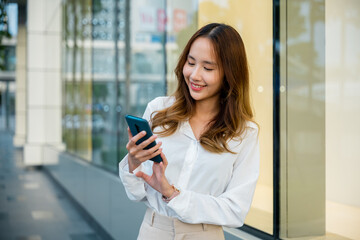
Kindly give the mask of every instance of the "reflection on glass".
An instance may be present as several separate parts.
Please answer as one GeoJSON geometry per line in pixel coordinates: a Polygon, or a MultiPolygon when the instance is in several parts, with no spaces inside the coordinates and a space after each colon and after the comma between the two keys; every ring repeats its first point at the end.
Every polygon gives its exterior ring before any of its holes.
{"type": "Polygon", "coordinates": [[[93,6],[93,15],[91,19],[92,29],[92,56],[91,58],[93,63],[92,72],[93,83],[92,88],[92,148],[93,146],[92,159],[93,163],[111,171],[115,171],[117,163],[117,149],[118,145],[117,141],[116,122],[116,107],[117,101],[116,96],[117,92],[116,88],[117,80],[117,64],[116,66],[117,40],[114,35],[117,34],[116,21],[118,16],[116,14],[119,10],[119,5],[116,1],[108,0],[97,0],[93,6]]]}
{"type": "Polygon", "coordinates": [[[1,58],[2,58],[1,61],[2,61],[0,67],[1,65],[1,71],[6,71],[13,72],[15,71],[16,63],[16,51],[15,46],[4,46],[3,44],[1,51],[0,50],[1,58]]]}
{"type": "Polygon", "coordinates": [[[186,44],[191,36],[195,33],[198,28],[198,2],[191,0],[167,0],[167,23],[166,28],[167,34],[166,47],[167,69],[167,94],[169,95],[175,92],[177,85],[177,81],[174,72],[176,66],[180,55],[186,44]]]}
{"type": "Polygon", "coordinates": [[[129,107],[128,109],[129,113],[140,116],[142,115],[148,102],[157,96],[165,94],[165,51],[165,29],[163,26],[164,22],[165,0],[152,2],[141,0],[131,1],[132,6],[131,11],[131,37],[130,41],[131,51],[131,63],[129,97],[129,107]]]}
{"type": "Polygon", "coordinates": [[[360,154],[359,150],[360,138],[359,131],[360,112],[359,97],[360,83],[359,79],[360,51],[359,45],[360,39],[360,2],[351,0],[342,1],[330,0],[326,1],[287,1],[285,8],[287,12],[283,19],[287,23],[286,34],[286,53],[283,57],[286,67],[286,102],[281,110],[286,112],[284,120],[286,124],[286,180],[281,192],[286,192],[286,206],[282,206],[282,211],[287,213],[282,232],[283,238],[310,239],[359,239],[360,211],[359,173],[360,169],[357,158],[360,154]]]}
{"type": "Polygon", "coordinates": [[[112,171],[116,165],[116,156],[117,146],[116,131],[114,131],[115,117],[115,98],[114,94],[116,91],[115,84],[115,81],[93,81],[93,105],[92,110],[93,114],[92,117],[92,129],[93,163],[94,163],[112,171]]]}
{"type": "Polygon", "coordinates": [[[79,126],[75,130],[76,153],[80,156],[87,160],[91,161],[91,86],[91,77],[90,79],[91,63],[89,60],[91,55],[91,51],[88,44],[91,39],[89,34],[87,34],[91,28],[90,23],[83,19],[89,19],[91,15],[91,8],[88,7],[92,4],[90,0],[85,0],[83,1],[74,1],[75,9],[75,49],[75,62],[73,66],[73,72],[75,75],[73,82],[74,92],[73,98],[75,107],[73,119],[75,126],[79,126]]]}
{"type": "Polygon", "coordinates": [[[73,58],[74,46],[74,5],[69,3],[71,2],[67,0],[64,4],[64,10],[63,17],[64,21],[63,40],[63,60],[64,58],[63,67],[63,84],[64,90],[63,99],[64,103],[63,108],[63,140],[66,145],[67,151],[72,152],[76,151],[75,150],[74,133],[73,129],[75,128],[73,118],[74,113],[73,94],[74,90],[72,80],[73,79],[72,68],[74,60],[73,58]]]}
{"type": "Polygon", "coordinates": [[[90,30],[89,24],[83,19],[89,19],[91,14],[90,9],[90,0],[84,1],[66,1],[64,4],[64,14],[63,57],[64,104],[63,115],[63,138],[68,150],[80,156],[85,159],[90,160],[91,156],[91,92],[91,83],[90,74],[91,68],[89,42],[91,37],[87,34],[90,30]]]}
{"type": "Polygon", "coordinates": [[[2,131],[4,130],[14,132],[15,130],[15,92],[16,86],[14,81],[0,81],[0,130],[2,131]]]}
{"type": "MultiPolygon", "coordinates": [[[[118,88],[118,94],[119,92],[118,100],[118,104],[116,108],[117,112],[120,116],[118,120],[117,126],[119,138],[118,147],[119,154],[118,155],[118,161],[120,161],[127,153],[126,145],[128,141],[127,123],[125,121],[125,113],[127,101],[126,97],[126,93],[127,89],[126,84],[123,80],[119,85],[118,88]]],[[[142,113],[138,115],[140,117],[142,113]]]]}
{"type": "Polygon", "coordinates": [[[282,51],[286,51],[282,56],[286,71],[283,84],[286,84],[286,91],[282,93],[284,103],[280,110],[284,113],[281,122],[283,126],[281,138],[284,154],[281,159],[282,173],[281,185],[280,189],[281,193],[280,209],[282,218],[281,233],[281,238],[312,237],[325,234],[325,100],[325,60],[324,41],[325,1],[288,1],[285,8],[280,8],[287,12],[282,17],[281,21],[287,23],[283,30],[284,40],[282,51]]]}
{"type": "Polygon", "coordinates": [[[360,233],[359,229],[360,223],[360,167],[359,163],[360,149],[360,103],[360,67],[360,2],[355,0],[337,1],[331,0],[326,2],[325,8],[326,14],[326,94],[326,207],[326,228],[327,236],[331,236],[337,239],[360,239],[360,233]]]}

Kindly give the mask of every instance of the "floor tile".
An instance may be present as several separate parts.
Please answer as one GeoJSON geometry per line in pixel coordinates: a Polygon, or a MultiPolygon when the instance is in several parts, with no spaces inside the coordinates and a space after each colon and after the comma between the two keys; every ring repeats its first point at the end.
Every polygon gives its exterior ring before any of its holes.
{"type": "Polygon", "coordinates": [[[89,233],[85,234],[70,234],[70,236],[71,240],[97,240],[101,239],[95,234],[93,233],[89,233]]]}
{"type": "Polygon", "coordinates": [[[10,202],[14,202],[15,201],[15,197],[13,196],[7,196],[7,201],[10,202]]]}
{"type": "Polygon", "coordinates": [[[54,216],[53,212],[47,211],[32,211],[32,215],[33,219],[37,220],[52,219],[54,218],[54,216]]]}
{"type": "Polygon", "coordinates": [[[0,212],[0,221],[4,221],[9,219],[9,214],[6,212],[0,212]]]}
{"type": "Polygon", "coordinates": [[[21,236],[14,238],[17,240],[42,240],[41,236],[39,235],[31,235],[29,236],[21,236]]]}
{"type": "Polygon", "coordinates": [[[39,184],[35,183],[33,183],[29,182],[31,183],[26,183],[22,186],[26,189],[38,189],[39,188],[39,184]]]}
{"type": "Polygon", "coordinates": [[[67,232],[73,234],[77,234],[81,233],[92,232],[92,228],[85,222],[80,220],[81,221],[67,221],[63,223],[63,225],[67,232]]]}
{"type": "Polygon", "coordinates": [[[88,224],[87,219],[83,216],[81,211],[77,208],[60,187],[56,185],[42,169],[37,167],[25,167],[22,161],[23,149],[12,147],[12,135],[4,132],[0,132],[0,240],[101,240],[96,231],[88,224]]]}

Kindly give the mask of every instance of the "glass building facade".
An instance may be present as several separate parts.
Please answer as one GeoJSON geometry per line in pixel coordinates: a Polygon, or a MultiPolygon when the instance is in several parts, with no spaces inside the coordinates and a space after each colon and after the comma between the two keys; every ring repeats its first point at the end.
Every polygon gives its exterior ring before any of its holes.
{"type": "Polygon", "coordinates": [[[243,229],[263,238],[300,238],[322,236],[326,239],[360,239],[360,197],[359,158],[360,130],[358,126],[360,114],[359,74],[360,58],[360,23],[360,3],[355,0],[338,1],[334,0],[273,1],[261,0],[250,1],[240,0],[212,1],[208,0],[158,0],[154,1],[136,0],[65,0],[62,5],[63,9],[62,66],[63,112],[62,116],[63,138],[67,151],[98,167],[117,174],[117,164],[126,155],[127,127],[123,117],[127,114],[141,116],[148,102],[158,96],[169,95],[176,89],[176,81],[173,71],[180,53],[190,36],[200,27],[209,22],[222,22],[234,26],[241,34],[245,43],[250,67],[252,105],[255,110],[255,117],[260,126],[261,166],[259,179],[252,206],[243,229]]]}
{"type": "Polygon", "coordinates": [[[0,130],[4,130],[8,131],[13,132],[15,128],[15,123],[14,119],[15,111],[15,83],[16,57],[16,47],[17,43],[16,40],[18,29],[17,30],[18,20],[18,8],[17,4],[13,3],[7,4],[1,3],[0,14],[0,33],[1,37],[0,48],[0,130]]]}
{"type": "Polygon", "coordinates": [[[67,146],[67,150],[93,163],[112,171],[116,172],[118,162],[126,155],[127,129],[124,119],[125,114],[141,116],[148,102],[158,96],[165,95],[173,90],[175,84],[173,77],[167,70],[173,68],[176,63],[179,52],[185,43],[189,34],[195,31],[197,26],[196,16],[197,6],[190,1],[175,1],[168,4],[164,1],[109,1],[68,1],[64,2],[63,61],[63,71],[64,105],[63,118],[64,140],[67,146]],[[165,11],[172,12],[172,18],[166,19],[167,15],[165,11]]]}

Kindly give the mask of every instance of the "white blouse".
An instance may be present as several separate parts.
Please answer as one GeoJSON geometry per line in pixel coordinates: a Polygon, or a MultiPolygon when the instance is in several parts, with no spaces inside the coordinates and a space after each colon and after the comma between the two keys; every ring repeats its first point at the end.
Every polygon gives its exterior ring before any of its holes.
{"type": "MultiPolygon", "coordinates": [[[[164,137],[158,136],[157,140],[162,142],[163,152],[167,158],[168,162],[165,174],[169,183],[180,189],[181,193],[168,203],[164,202],[160,193],[155,190],[141,179],[129,172],[127,155],[119,164],[119,174],[129,198],[134,201],[143,201],[149,207],[162,215],[176,218],[187,223],[202,223],[220,225],[230,227],[241,227],[250,208],[259,172],[259,154],[258,131],[256,124],[248,121],[247,128],[242,137],[242,141],[233,139],[228,142],[229,148],[237,154],[227,153],[212,153],[204,149],[194,135],[188,121],[180,125],[179,129],[172,136],[164,137]]],[[[158,97],[148,104],[143,117],[149,121],[152,112],[169,107],[174,101],[174,97],[158,97]]],[[[152,174],[152,161],[146,161],[133,172],[142,171],[150,175],[152,174]]]]}

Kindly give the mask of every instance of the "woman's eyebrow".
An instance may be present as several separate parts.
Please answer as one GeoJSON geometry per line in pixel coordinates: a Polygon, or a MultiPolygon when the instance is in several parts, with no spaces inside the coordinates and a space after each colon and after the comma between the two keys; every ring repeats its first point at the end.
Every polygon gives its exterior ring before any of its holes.
{"type": "MultiPolygon", "coordinates": [[[[201,61],[205,64],[212,65],[216,65],[214,66],[218,65],[214,62],[208,61],[201,61]]],[[[190,58],[192,60],[196,61],[196,59],[192,56],[189,54],[188,53],[188,58],[190,58]]]]}
{"type": "Polygon", "coordinates": [[[193,57],[189,54],[188,53],[188,58],[189,58],[195,61],[195,58],[193,57]]]}

